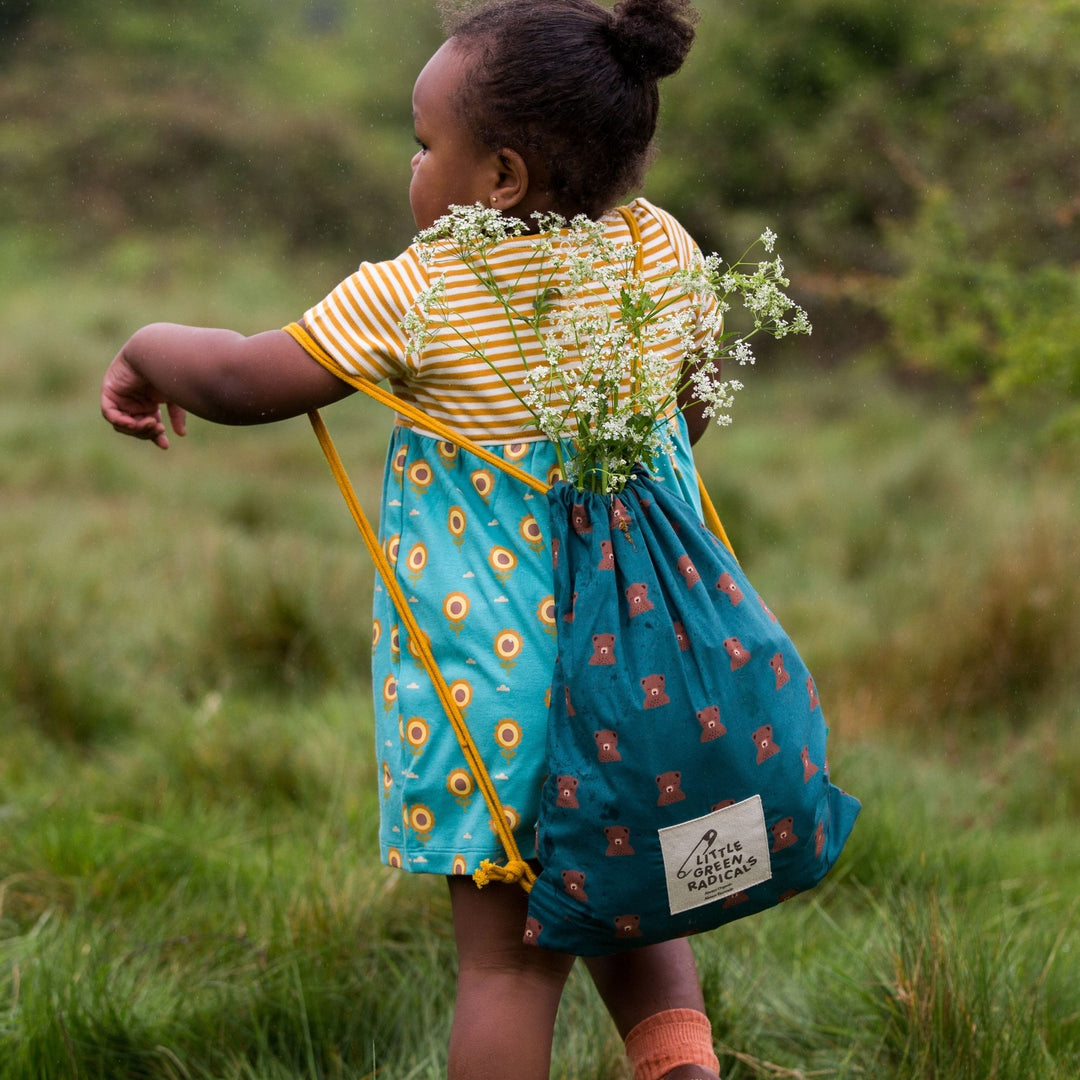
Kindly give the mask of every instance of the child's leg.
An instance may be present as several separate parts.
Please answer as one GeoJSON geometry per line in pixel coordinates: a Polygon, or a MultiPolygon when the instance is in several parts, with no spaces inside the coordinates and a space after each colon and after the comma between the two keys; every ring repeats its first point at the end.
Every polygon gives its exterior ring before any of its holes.
{"type": "Polygon", "coordinates": [[[610,956],[589,959],[586,965],[624,1041],[635,1070],[635,1080],[716,1080],[718,1067],[696,966],[689,944],[684,938],[610,956]]]}
{"type": "Polygon", "coordinates": [[[458,958],[457,992],[449,1052],[448,1080],[548,1080],[554,1025],[560,997],[574,958],[522,943],[528,896],[518,885],[493,883],[479,891],[470,878],[449,878],[451,903],[458,958]]]}

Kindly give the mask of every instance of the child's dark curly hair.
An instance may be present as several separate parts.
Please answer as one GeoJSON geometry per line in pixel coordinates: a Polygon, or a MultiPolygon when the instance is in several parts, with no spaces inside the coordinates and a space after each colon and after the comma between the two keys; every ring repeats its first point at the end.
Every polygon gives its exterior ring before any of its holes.
{"type": "Polygon", "coordinates": [[[564,214],[584,213],[595,218],[642,181],[648,162],[659,109],[658,80],[679,70],[692,44],[697,14],[688,0],[621,0],[610,10],[591,0],[496,0],[447,22],[452,39],[467,50],[474,67],[457,104],[465,122],[491,150],[508,147],[523,155],[533,181],[549,189],[564,214]]]}

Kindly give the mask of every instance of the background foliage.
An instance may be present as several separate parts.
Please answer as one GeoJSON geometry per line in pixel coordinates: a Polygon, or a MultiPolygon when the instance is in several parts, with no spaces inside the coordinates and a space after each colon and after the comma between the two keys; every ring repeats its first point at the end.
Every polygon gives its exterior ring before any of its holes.
{"type": "MultiPolygon", "coordinates": [[[[441,1076],[454,960],[444,886],[379,868],[368,678],[370,570],[304,422],[236,432],[199,423],[167,455],[114,436],[96,414],[97,387],[106,362],[131,329],[158,317],[255,331],[291,320],[363,258],[395,254],[413,233],[407,205],[411,81],[441,34],[428,0],[8,0],[0,3],[0,780],[0,1079],[5,1080],[255,1080],[441,1076]]],[[[707,247],[732,256],[767,223],[776,228],[815,335],[761,356],[729,430],[706,435],[699,462],[745,566],[814,669],[833,730],[833,774],[867,804],[843,861],[819,893],[695,941],[726,1077],[1072,1080],[1080,1073],[1080,864],[1075,836],[1080,812],[1080,521],[1078,453],[1078,7],[1069,0],[757,0],[701,1],[700,39],[687,69],[667,85],[661,151],[646,193],[681,214],[707,247]]],[[[574,977],[560,1018],[554,1075],[589,1080],[619,1076],[620,1044],[585,980],[574,977]]],[[[327,413],[366,506],[377,497],[388,418],[352,398],[327,413]]]]}

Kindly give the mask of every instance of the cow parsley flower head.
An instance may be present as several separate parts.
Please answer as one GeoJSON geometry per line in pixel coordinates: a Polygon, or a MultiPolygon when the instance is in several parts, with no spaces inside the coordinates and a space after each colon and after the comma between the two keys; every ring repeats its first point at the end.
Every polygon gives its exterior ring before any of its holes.
{"type": "Polygon", "coordinates": [[[755,362],[748,339],[761,331],[776,337],[811,333],[807,314],[788,297],[781,257],[753,263],[746,258],[756,244],[772,256],[777,236],[769,229],[734,263],[696,252],[686,268],[660,261],[641,268],[637,244],[613,241],[602,222],[579,216],[568,221],[556,214],[535,214],[537,229],[517,277],[493,271],[490,257],[497,245],[526,233],[525,223],[479,204],[453,207],[415,240],[421,261],[432,267],[449,258],[464,264],[505,315],[525,374],[519,385],[511,383],[486,351],[486,338],[450,300],[442,275],[420,293],[402,323],[411,356],[419,357],[436,336],[445,333],[463,355],[490,365],[530,414],[536,429],[555,444],[564,475],[579,488],[613,494],[672,447],[669,420],[690,400],[701,403],[705,415],[726,426],[740,382],[720,377],[724,358],[744,366],[755,362]],[[725,330],[724,319],[736,300],[747,313],[754,327],[741,335],[725,330]]]}

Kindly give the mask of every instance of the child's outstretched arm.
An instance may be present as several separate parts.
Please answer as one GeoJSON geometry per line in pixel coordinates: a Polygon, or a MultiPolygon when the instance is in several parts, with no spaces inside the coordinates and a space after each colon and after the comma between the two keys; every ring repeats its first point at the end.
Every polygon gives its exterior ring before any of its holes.
{"type": "Polygon", "coordinates": [[[185,434],[185,412],[222,424],[258,424],[287,418],[335,402],[354,390],[320,365],[287,333],[276,329],[248,337],[229,330],[160,323],[146,326],[135,333],[121,349],[104,375],[101,398],[102,415],[118,432],[149,441],[166,450],[169,444],[160,408],[165,404],[174,433],[185,434]]]}

